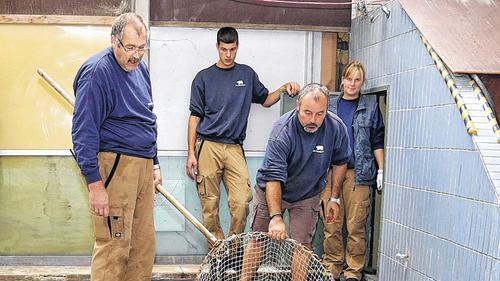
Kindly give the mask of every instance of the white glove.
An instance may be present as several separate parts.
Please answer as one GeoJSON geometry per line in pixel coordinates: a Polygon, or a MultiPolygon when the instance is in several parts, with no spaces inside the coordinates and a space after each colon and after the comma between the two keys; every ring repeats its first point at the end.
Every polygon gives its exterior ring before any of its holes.
{"type": "Polygon", "coordinates": [[[383,176],[383,170],[381,169],[379,169],[377,173],[376,183],[377,185],[377,190],[381,191],[382,190],[383,176]]]}

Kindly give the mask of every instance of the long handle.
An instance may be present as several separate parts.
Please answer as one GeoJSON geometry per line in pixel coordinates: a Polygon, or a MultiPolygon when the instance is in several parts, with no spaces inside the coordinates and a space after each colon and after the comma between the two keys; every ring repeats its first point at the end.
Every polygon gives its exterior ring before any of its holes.
{"type": "Polygon", "coordinates": [[[178,210],[204,235],[209,243],[213,246],[218,242],[218,239],[207,229],[176,199],[161,185],[159,183],[156,187],[157,190],[178,210]]]}
{"type": "Polygon", "coordinates": [[[61,86],[44,71],[40,68],[38,68],[37,71],[38,74],[53,88],[70,104],[74,107],[74,100],[61,86]]]}
{"type": "MultiPolygon", "coordinates": [[[[218,241],[216,237],[207,229],[174,197],[161,185],[157,185],[156,188],[173,206],[182,213],[182,215],[192,223],[206,238],[209,243],[214,247],[218,241]]],[[[74,107],[74,101],[61,86],[58,85],[49,75],[39,68],[36,72],[43,78],[62,96],[74,107]]]]}

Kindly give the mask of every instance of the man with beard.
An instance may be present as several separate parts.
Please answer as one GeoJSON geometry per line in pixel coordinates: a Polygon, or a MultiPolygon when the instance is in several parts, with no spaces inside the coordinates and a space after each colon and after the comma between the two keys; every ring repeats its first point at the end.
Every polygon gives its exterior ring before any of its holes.
{"type": "MultiPolygon", "coordinates": [[[[340,195],[340,187],[346,171],[346,164],[350,155],[348,136],[345,126],[337,116],[328,112],[329,91],[326,87],[319,84],[312,83],[304,87],[299,94],[297,102],[297,108],[282,116],[274,125],[268,143],[263,164],[257,174],[256,197],[254,201],[254,216],[252,227],[254,231],[268,232],[271,238],[281,240],[290,237],[311,249],[311,244],[321,204],[320,196],[329,178],[333,182],[331,194],[340,195]],[[290,217],[290,235],[287,233],[282,215],[287,209],[290,217]]],[[[330,220],[334,220],[338,216],[339,202],[331,202],[325,207],[330,220]]]]}

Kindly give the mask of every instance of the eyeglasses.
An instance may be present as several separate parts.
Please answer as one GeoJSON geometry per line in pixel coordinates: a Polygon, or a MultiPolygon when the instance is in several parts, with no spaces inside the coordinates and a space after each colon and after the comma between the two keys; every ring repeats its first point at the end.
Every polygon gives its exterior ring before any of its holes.
{"type": "Polygon", "coordinates": [[[131,54],[137,52],[141,54],[143,53],[149,49],[147,46],[143,46],[139,47],[130,45],[125,46],[122,42],[117,36],[116,38],[125,51],[127,53],[131,54]]]}

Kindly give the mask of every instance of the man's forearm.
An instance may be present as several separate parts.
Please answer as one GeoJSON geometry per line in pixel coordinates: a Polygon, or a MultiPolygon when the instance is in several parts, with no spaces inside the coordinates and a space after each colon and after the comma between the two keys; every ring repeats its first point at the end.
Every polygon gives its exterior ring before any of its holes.
{"type": "Polygon", "coordinates": [[[266,192],[265,190],[266,197],[266,201],[268,206],[268,210],[270,215],[273,214],[281,213],[281,206],[282,194],[281,185],[279,181],[271,181],[266,183],[266,192]]]}
{"type": "Polygon", "coordinates": [[[281,96],[282,93],[286,92],[286,88],[283,87],[285,86],[282,86],[273,92],[269,93],[265,101],[262,105],[265,107],[270,107],[280,100],[281,96]]]}
{"type": "Polygon", "coordinates": [[[196,131],[200,118],[196,116],[191,115],[189,118],[188,123],[188,154],[193,154],[194,156],[195,151],[196,135],[196,131]]]}
{"type": "Polygon", "coordinates": [[[347,169],[347,164],[342,164],[344,165],[333,165],[332,167],[331,180],[332,184],[331,197],[334,198],[339,198],[340,196],[340,188],[344,180],[347,169]]]}
{"type": "Polygon", "coordinates": [[[290,96],[295,96],[300,90],[300,86],[297,82],[293,81],[291,81],[284,84],[273,92],[269,93],[266,99],[262,105],[265,107],[269,107],[273,105],[280,100],[282,94],[286,93],[290,96]]]}

